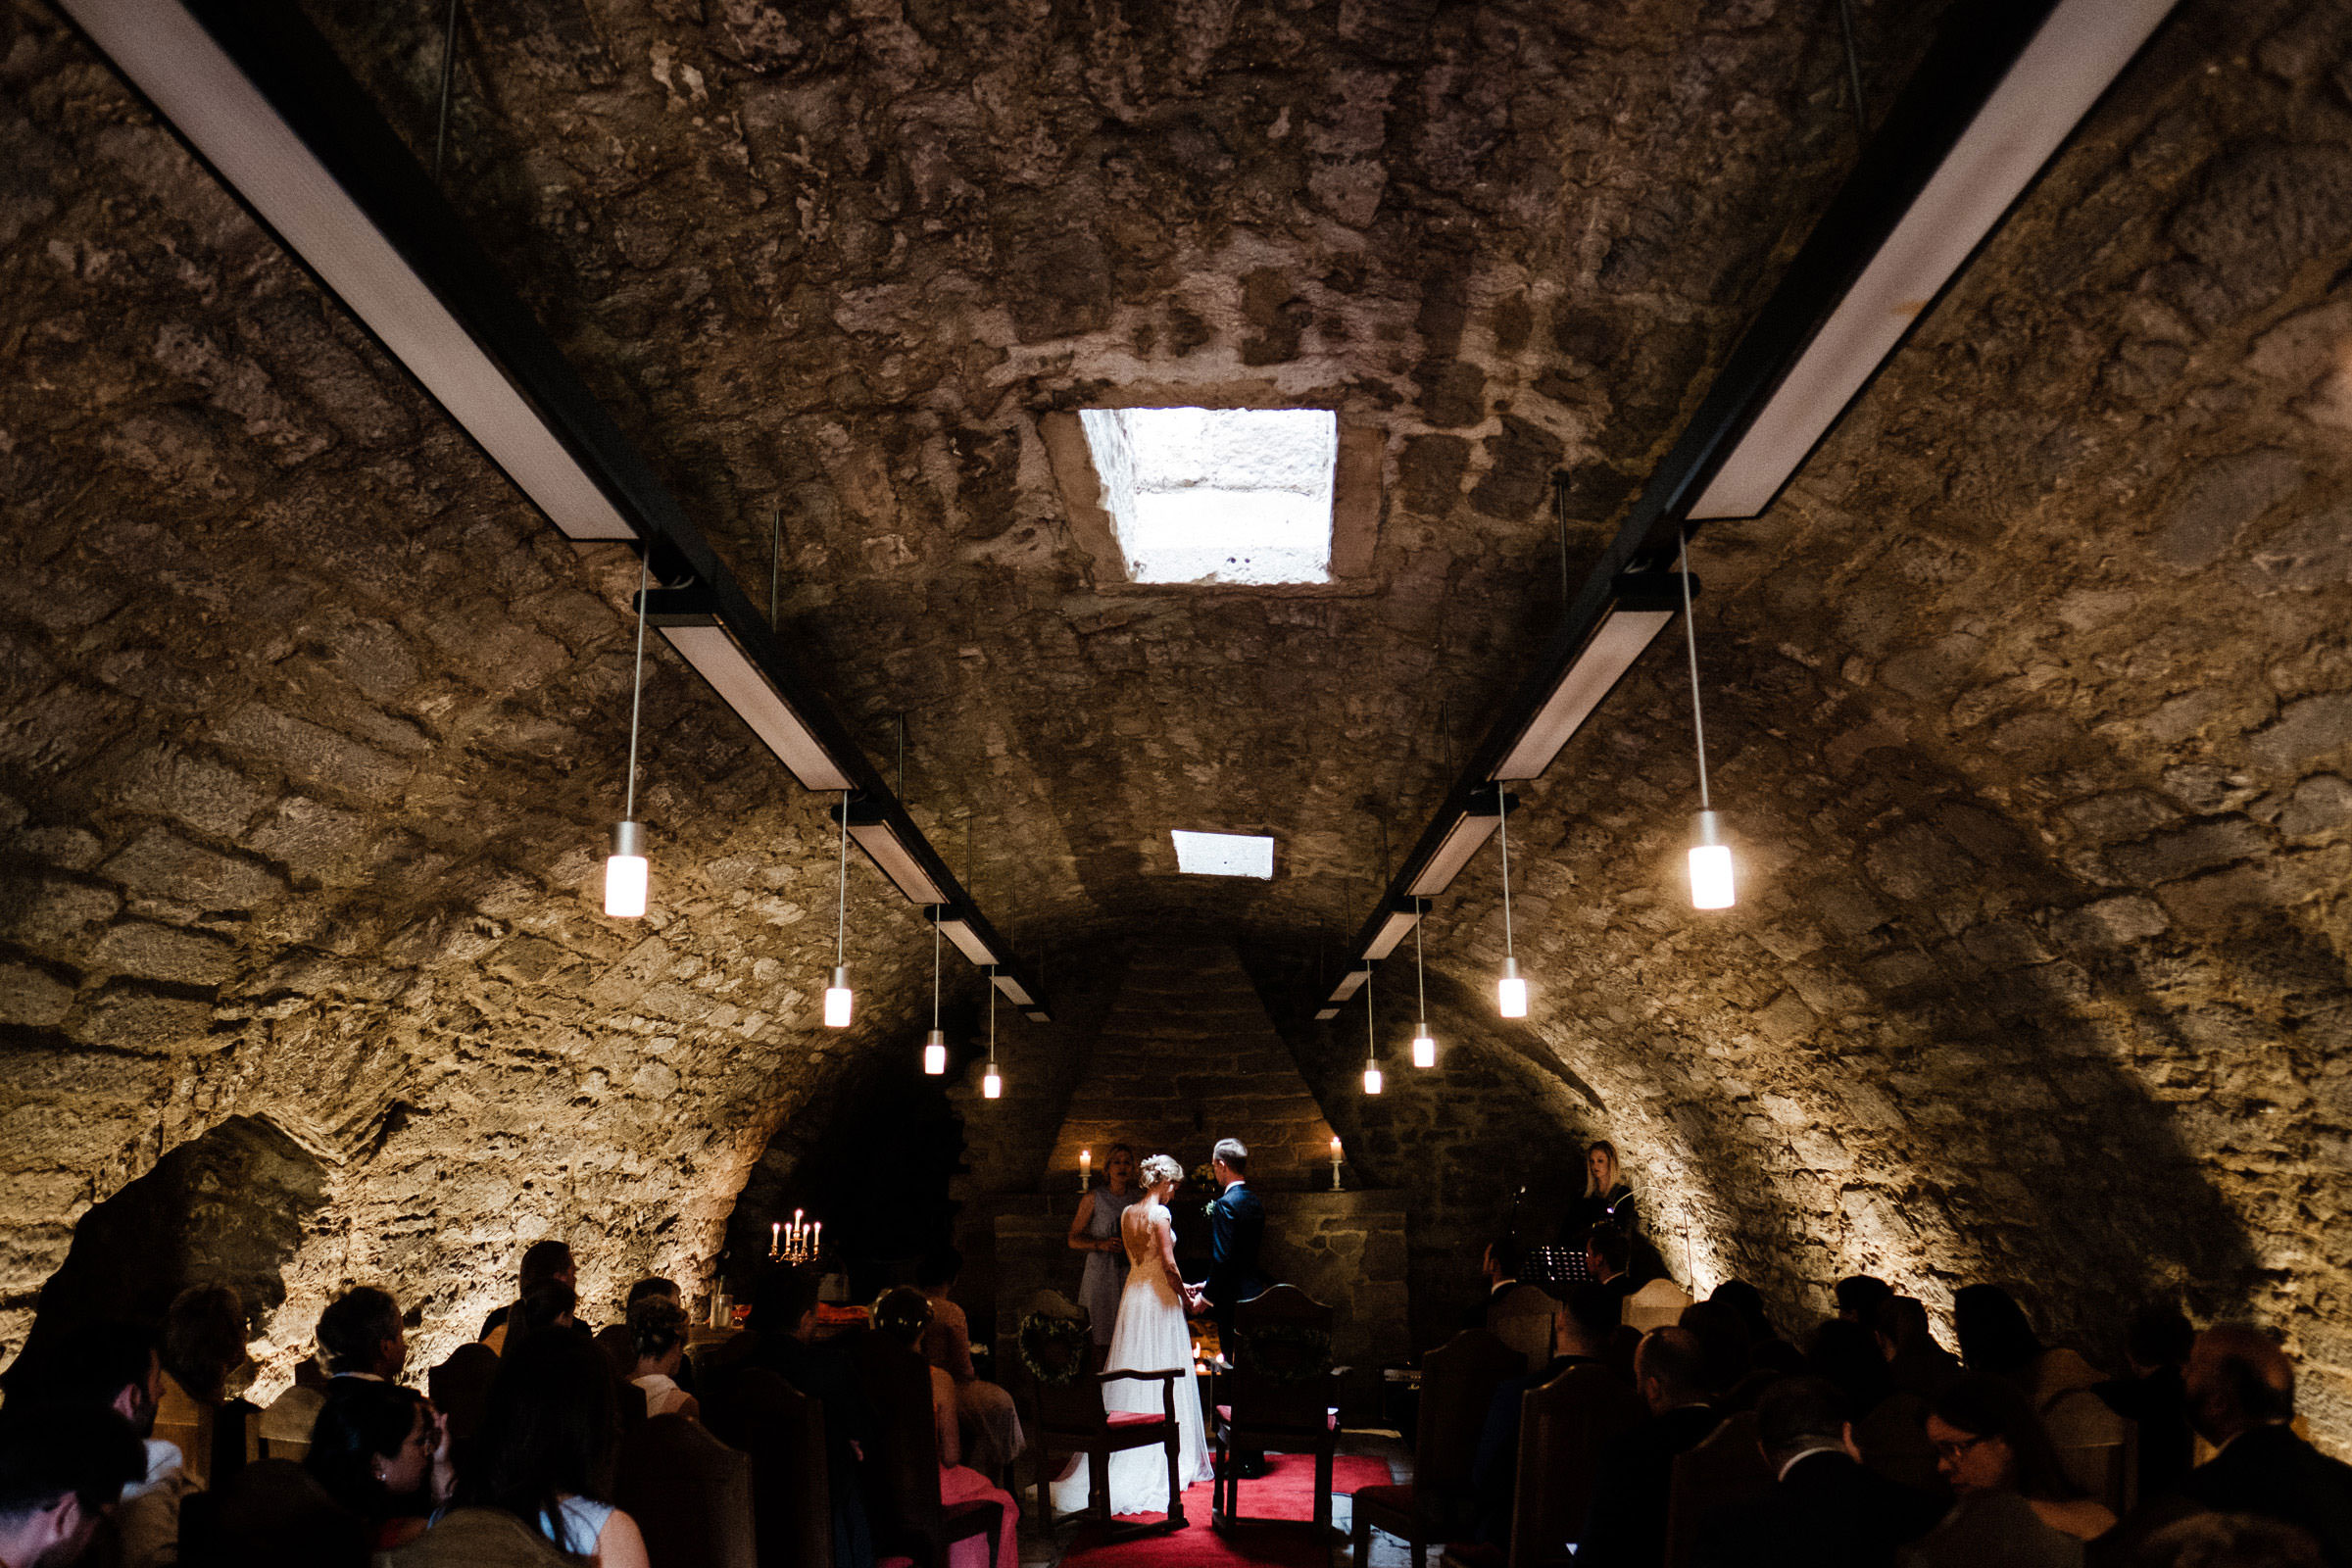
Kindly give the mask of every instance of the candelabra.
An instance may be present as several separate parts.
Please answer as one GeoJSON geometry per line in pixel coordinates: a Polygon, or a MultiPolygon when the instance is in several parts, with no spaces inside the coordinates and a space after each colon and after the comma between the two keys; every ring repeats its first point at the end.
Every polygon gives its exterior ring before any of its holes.
{"type": "Polygon", "coordinates": [[[771,1245],[768,1254],[769,1260],[796,1265],[807,1264],[815,1261],[821,1247],[821,1223],[805,1221],[805,1210],[796,1208],[793,1220],[789,1223],[771,1223],[771,1245]]]}

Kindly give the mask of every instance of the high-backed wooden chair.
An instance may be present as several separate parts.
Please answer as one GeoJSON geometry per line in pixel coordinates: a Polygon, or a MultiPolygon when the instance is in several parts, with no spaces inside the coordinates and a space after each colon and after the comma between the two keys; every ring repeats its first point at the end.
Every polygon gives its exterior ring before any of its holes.
{"type": "Polygon", "coordinates": [[[652,1568],[758,1568],[753,1508],[751,1456],[722,1443],[695,1421],[674,1413],[649,1418],[629,1433],[620,1446],[613,1502],[635,1520],[643,1536],[652,1568]]]}
{"type": "MultiPolygon", "coordinates": [[[[1519,1449],[1514,1479],[1508,1568],[1564,1568],[1575,1560],[1568,1548],[1581,1532],[1591,1505],[1595,1473],[1605,1452],[1649,1415],[1646,1407],[1629,1384],[1606,1368],[1581,1364],[1523,1396],[1519,1449]]],[[[1442,1568],[1475,1568],[1449,1549],[1441,1560],[1442,1568]]]]}
{"type": "Polygon", "coordinates": [[[1622,1322],[1643,1333],[1656,1328],[1674,1326],[1680,1322],[1681,1313],[1693,1302],[1690,1295],[1671,1279],[1661,1277],[1651,1280],[1628,1297],[1624,1304],[1622,1322]]]}
{"type": "Polygon", "coordinates": [[[2076,1485],[2122,1518],[2135,1506],[2137,1472],[2137,1423],[2115,1412],[2088,1388],[2078,1388],[2059,1393],[2044,1405],[2041,1415],[2062,1468],[2076,1485]]]}
{"type": "Polygon", "coordinates": [[[760,1568],[832,1568],[830,1475],[821,1406],[767,1367],[738,1367],[708,1378],[702,1399],[704,1419],[715,1436],[749,1456],[757,1560],[760,1568]]]}
{"type": "Polygon", "coordinates": [[[1535,1284],[1519,1284],[1489,1304],[1486,1314],[1487,1328],[1497,1338],[1522,1355],[1522,1372],[1540,1373],[1551,1359],[1555,1315],[1562,1309],[1558,1300],[1535,1284]]]}
{"type": "Polygon", "coordinates": [[[988,1542],[991,1568],[1019,1568],[996,1562],[1004,1505],[990,1499],[973,1499],[947,1506],[941,1499],[941,1472],[928,1364],[918,1352],[884,1332],[863,1332],[851,1336],[850,1352],[862,1389],[877,1417],[877,1426],[863,1465],[877,1560],[900,1553],[921,1568],[946,1568],[954,1544],[979,1535],[988,1542]]]}
{"type": "MultiPolygon", "coordinates": [[[[1085,1371],[1064,1383],[1050,1384],[1033,1378],[1028,1391],[1031,1404],[1030,1448],[1037,1467],[1038,1519],[1050,1526],[1054,1520],[1051,1499],[1055,1454],[1086,1454],[1090,1468],[1089,1502],[1084,1514],[1100,1521],[1115,1540],[1183,1529],[1187,1523],[1182,1497],[1186,1478],[1180,1477],[1181,1430],[1174,1401],[1180,1372],[1085,1371]],[[1164,1521],[1156,1525],[1117,1526],[1109,1513],[1108,1470],[1112,1454],[1154,1446],[1163,1449],[1171,1501],[1164,1521]],[[1106,1411],[1103,1390],[1117,1381],[1156,1384],[1162,1408],[1156,1412],[1106,1411]]],[[[1096,1358],[1091,1344],[1080,1350],[1088,1365],[1096,1358]]]]}
{"type": "Polygon", "coordinates": [[[1351,1533],[1355,1568],[1368,1568],[1371,1531],[1377,1529],[1406,1542],[1414,1568],[1423,1568],[1427,1544],[1460,1533],[1472,1513],[1472,1471],[1483,1427],[1499,1383],[1521,1371],[1521,1354],[1498,1337],[1483,1330],[1468,1330],[1424,1356],[1416,1429],[1413,1481],[1404,1485],[1361,1488],[1351,1495],[1351,1533]]]}
{"type": "Polygon", "coordinates": [[[1219,1530],[1236,1523],[1278,1523],[1286,1521],[1246,1519],[1239,1514],[1240,1453],[1254,1451],[1310,1452],[1315,1456],[1314,1527],[1319,1537],[1332,1529],[1331,1490],[1336,1443],[1336,1375],[1329,1356],[1334,1311],[1290,1285],[1278,1285],[1235,1308],[1233,1342],[1226,1349],[1234,1369],[1220,1378],[1219,1400],[1210,1423],[1213,1466],[1211,1524],[1219,1530]]]}
{"type": "Polygon", "coordinates": [[[1755,1413],[1741,1411],[1723,1420],[1711,1435],[1675,1459],[1669,1497],[1664,1564],[1666,1568],[1685,1568],[1694,1558],[1705,1522],[1720,1511],[1765,1502],[1776,1480],[1760,1449],[1755,1413]]]}

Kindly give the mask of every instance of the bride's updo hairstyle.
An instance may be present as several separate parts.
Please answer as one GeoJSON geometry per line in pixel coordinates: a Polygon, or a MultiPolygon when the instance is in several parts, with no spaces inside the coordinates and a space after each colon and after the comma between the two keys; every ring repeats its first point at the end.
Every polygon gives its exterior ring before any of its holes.
{"type": "Polygon", "coordinates": [[[1182,1165],[1172,1157],[1164,1154],[1156,1154],[1145,1158],[1140,1168],[1141,1181],[1147,1188],[1164,1181],[1181,1181],[1184,1174],[1182,1165]]]}

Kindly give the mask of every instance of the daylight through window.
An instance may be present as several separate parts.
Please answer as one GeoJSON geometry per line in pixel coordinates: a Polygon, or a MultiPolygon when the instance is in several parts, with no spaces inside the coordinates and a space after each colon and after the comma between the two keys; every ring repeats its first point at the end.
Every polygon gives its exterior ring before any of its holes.
{"type": "Polygon", "coordinates": [[[1324,410],[1224,410],[1175,408],[1082,411],[1081,418],[1131,581],[1151,583],[1286,583],[1330,581],[1333,485],[1337,447],[1337,416],[1324,410]]]}

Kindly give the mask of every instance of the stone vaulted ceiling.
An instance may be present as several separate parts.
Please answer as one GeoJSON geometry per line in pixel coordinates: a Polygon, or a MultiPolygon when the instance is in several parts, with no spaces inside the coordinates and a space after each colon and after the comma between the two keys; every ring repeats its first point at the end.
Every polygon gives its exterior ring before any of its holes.
{"type": "MultiPolygon", "coordinates": [[[[1814,4],[760,4],[750,0],[538,0],[467,11],[446,154],[450,199],[749,586],[779,580],[779,621],[890,773],[903,713],[911,807],[1008,936],[1047,961],[1149,931],[1208,928],[1236,940],[1335,1125],[1400,1182],[1446,1122],[1428,1095],[1350,1101],[1361,1017],[1306,1023],[1304,986],[1413,833],[1578,574],[1854,155],[1834,11],[1814,4]],[[1383,454],[1370,570],[1328,591],[1144,590],[1112,582],[1071,527],[1039,420],[1102,400],[1333,406],[1383,454]],[[1284,846],[1274,883],[1178,881],[1167,828],[1267,830],[1284,846]],[[1553,470],[1571,474],[1565,547],[1545,505],[1553,470]]],[[[1741,907],[1696,919],[1674,883],[1694,786],[1673,648],[1656,650],[1513,817],[1516,940],[1539,1000],[1524,1030],[1485,1015],[1502,937],[1492,858],[1468,871],[1427,923],[1435,1016],[1451,1041],[1562,1085],[1564,1128],[1612,1131],[1707,1278],[1743,1272],[1793,1303],[1845,1269],[1876,1267],[1937,1299],[1968,1277],[2015,1280],[2056,1323],[2091,1323],[2145,1286],[2282,1324],[2306,1358],[2321,1431],[2352,1434],[2344,1026],[2352,540],[2347,540],[2352,144],[2345,6],[2189,0],[1769,514],[1704,532],[1693,552],[1718,794],[1740,838],[1741,907]]],[[[566,548],[50,11],[23,0],[0,18],[0,332],[14,371],[0,387],[0,806],[6,817],[7,1309],[19,1324],[80,1211],[223,1117],[266,1117],[328,1165],[281,1318],[297,1336],[325,1289],[369,1270],[406,1281],[444,1336],[487,1305],[517,1238],[564,1225],[610,1238],[588,1279],[701,1267],[765,1140],[857,1060],[922,1028],[928,945],[916,919],[860,868],[850,912],[862,1024],[830,1038],[808,1016],[832,946],[825,818],[673,662],[648,686],[657,914],[624,929],[588,898],[625,735],[627,559],[566,548]]],[[[421,159],[433,158],[441,7],[311,3],[310,16],[421,159]]],[[[1883,111],[1943,8],[1858,4],[1865,87],[1883,111]]],[[[1006,1041],[1063,1063],[1048,1029],[1006,1041]]]]}

